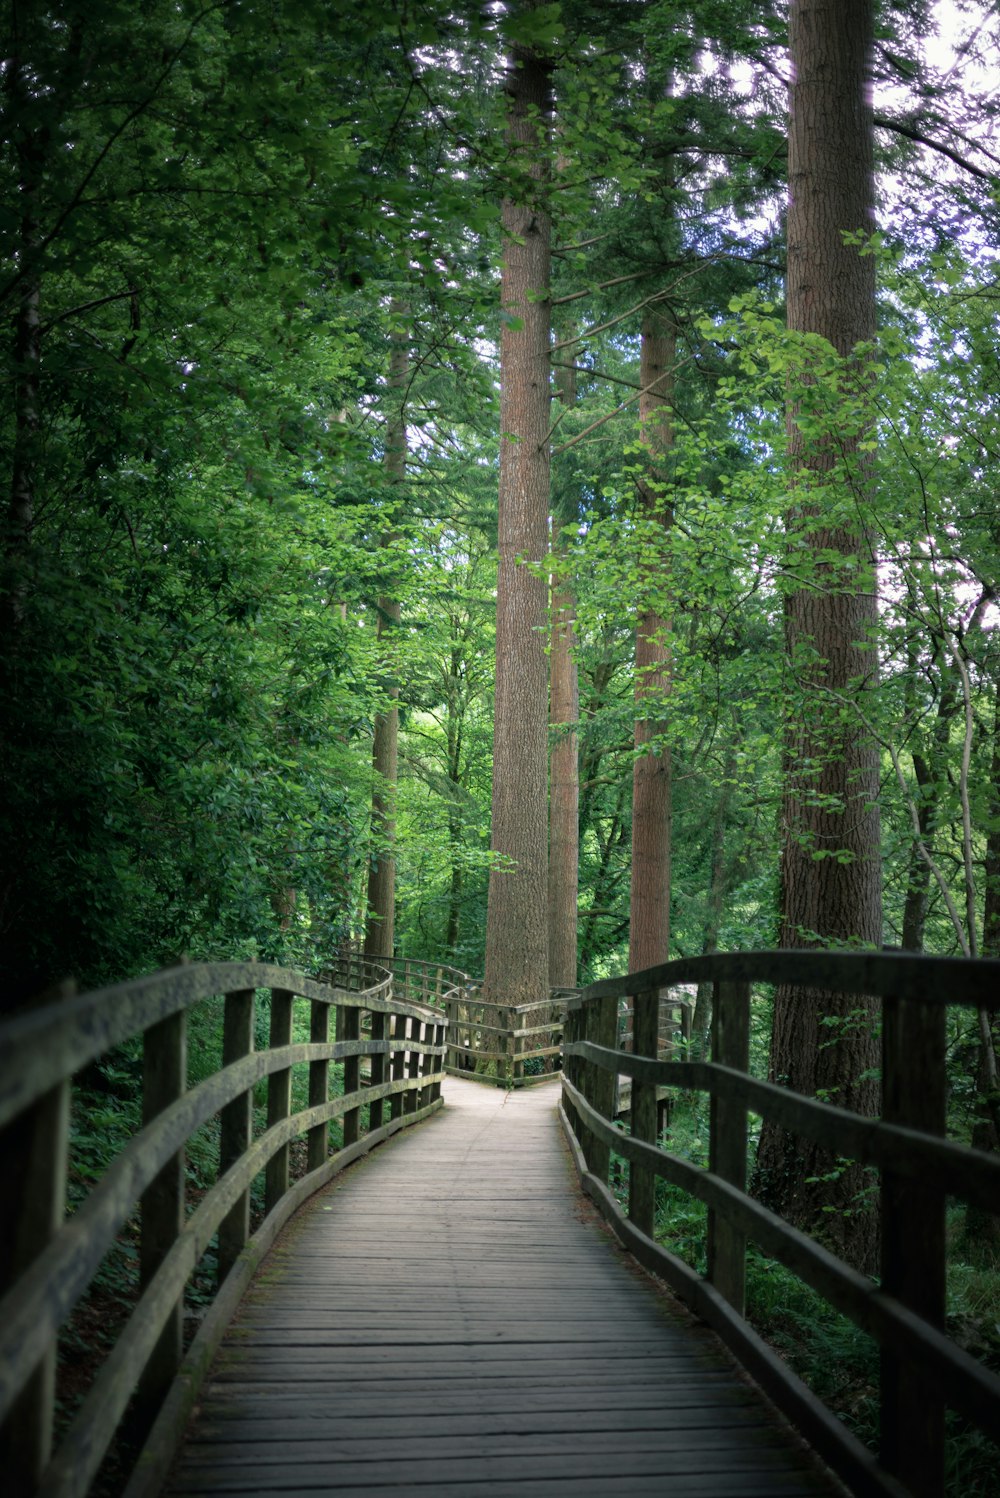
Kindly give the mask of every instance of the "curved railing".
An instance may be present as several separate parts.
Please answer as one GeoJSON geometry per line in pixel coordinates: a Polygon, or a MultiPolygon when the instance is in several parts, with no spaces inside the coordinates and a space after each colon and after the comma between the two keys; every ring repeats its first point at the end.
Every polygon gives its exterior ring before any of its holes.
{"type": "Polygon", "coordinates": [[[946,1194],[1000,1214],[1000,1157],[945,1140],[945,1011],[948,1004],[1000,1008],[1000,962],[929,958],[910,954],[787,952],[718,955],[686,960],[592,985],[569,1002],[564,1050],[563,1119],[585,1187],[635,1257],[664,1279],[718,1332],[818,1451],[857,1493],[932,1495],[942,1492],[944,1407],[954,1409],[1000,1444],[1000,1380],[944,1334],[946,1194]],[[793,985],[810,994],[837,992],[881,999],[883,1115],[872,1120],[748,1076],[751,984],[793,985]],[[881,1349],[881,1460],[877,1460],[793,1374],[743,1319],[746,1239],[752,1239],[875,1339],[881,1349]],[[880,1282],[875,1284],[746,1193],[747,1116],[749,1111],[879,1172],[882,1258],[880,1282]],[[712,1062],[655,1060],[661,996],[672,984],[713,983],[712,1062]],[[656,1179],[681,1187],[709,1207],[706,1278],[653,1240],[656,1179]],[[657,1145],[656,1095],[664,1087],[704,1090],[711,1098],[709,1167],[705,1171],[657,1145]],[[632,1078],[631,1133],[626,1135],[613,1122],[617,1076],[632,1078]],[[608,1183],[612,1151],[629,1164],[629,1209],[623,1213],[608,1183]],[[634,1055],[619,1050],[623,1005],[633,1008],[634,1055]]]}
{"type": "MultiPolygon", "coordinates": [[[[567,997],[578,990],[552,989],[544,1002],[512,1006],[486,1002],[480,997],[481,981],[446,963],[380,955],[372,960],[391,971],[404,996],[442,1008],[448,1016],[447,1072],[462,1078],[518,1087],[549,1076],[560,1054],[563,1022],[567,997]]],[[[340,966],[331,970],[348,976],[361,959],[351,952],[338,959],[340,966]]]]}
{"type": "Polygon", "coordinates": [[[127,1491],[134,1498],[155,1489],[155,1480],[186,1420],[203,1372],[259,1260],[294,1209],[350,1162],[401,1128],[439,1108],[446,1021],[440,1010],[394,997],[392,974],[373,966],[354,968],[358,988],[335,987],[277,967],[254,964],[185,965],[94,993],[46,1001],[0,1026],[0,1199],[6,1224],[0,1245],[0,1405],[4,1491],[14,1497],[83,1498],[123,1418],[148,1437],[127,1491]],[[140,1297],[69,1428],[52,1451],[56,1338],[137,1204],[140,1208],[140,1297]],[[143,1037],[143,1128],[123,1148],[72,1216],[65,1217],[67,1158],[73,1076],[124,1041],[143,1037]],[[186,1019],[195,1006],[224,995],[221,1066],[197,1086],[187,1087],[186,1019]],[[198,1202],[185,1202],[185,1146],[197,1129],[219,1118],[218,1180],[198,1202]],[[184,1289],[206,1252],[217,1240],[218,1292],[187,1352],[183,1351],[184,1289]],[[270,990],[268,1048],[254,1050],[254,1008],[258,991],[270,990]],[[265,1218],[250,1235],[250,1187],[263,1175],[265,1218]],[[254,1136],[253,1088],[266,1079],[266,1125],[254,1136]],[[305,1136],[305,1175],[291,1182],[289,1150],[298,1136],[305,1136]],[[330,1122],[341,1120],[343,1146],[330,1155],[330,1122]],[[293,1111],[293,1077],[297,1073],[309,1100],[293,1111]],[[298,1027],[310,1040],[292,1042],[297,1007],[304,1004],[298,1027]]]}

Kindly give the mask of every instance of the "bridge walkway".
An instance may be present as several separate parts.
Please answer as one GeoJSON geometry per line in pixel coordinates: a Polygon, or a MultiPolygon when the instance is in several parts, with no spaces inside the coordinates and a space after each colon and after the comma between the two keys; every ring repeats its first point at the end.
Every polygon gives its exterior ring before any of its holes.
{"type": "Polygon", "coordinates": [[[396,1498],[405,1493],[477,1498],[622,1498],[639,1494],[683,1498],[794,1498],[843,1491],[772,1411],[708,1332],[642,1275],[614,1243],[578,1190],[556,1115],[559,1088],[545,1084],[511,1093],[449,1078],[444,1109],[419,1128],[396,1137],[327,1188],[284,1230],[226,1337],[166,1489],[175,1498],[272,1494],[396,1498]]]}

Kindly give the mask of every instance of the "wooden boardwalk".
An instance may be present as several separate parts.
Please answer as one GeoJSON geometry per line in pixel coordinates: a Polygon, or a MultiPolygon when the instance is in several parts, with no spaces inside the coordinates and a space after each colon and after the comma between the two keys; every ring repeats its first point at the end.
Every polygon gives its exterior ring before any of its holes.
{"type": "Polygon", "coordinates": [[[578,1191],[556,1117],[557,1088],[547,1085],[512,1093],[449,1079],[444,1110],[424,1125],[391,1141],[317,1197],[280,1238],[224,1343],[167,1488],[173,1495],[329,1494],[400,1498],[401,1494],[600,1498],[642,1494],[678,1498],[776,1498],[840,1492],[734,1369],[713,1338],[651,1286],[615,1246],[578,1191]]]}

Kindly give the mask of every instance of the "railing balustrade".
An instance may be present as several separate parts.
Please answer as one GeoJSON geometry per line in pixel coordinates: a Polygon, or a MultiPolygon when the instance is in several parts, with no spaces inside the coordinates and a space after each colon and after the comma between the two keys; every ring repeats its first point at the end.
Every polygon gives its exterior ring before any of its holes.
{"type": "Polygon", "coordinates": [[[911,954],[787,951],[698,957],[592,985],[567,1003],[562,1115],[585,1187],[635,1257],[666,1281],[715,1329],[815,1447],[856,1493],[938,1495],[942,1492],[944,1412],[950,1406],[1000,1444],[1000,1379],[945,1335],[945,1200],[948,1194],[1000,1214],[1000,1157],[945,1140],[945,1012],[948,1005],[1000,1008],[1000,962],[929,958],[911,954]],[[751,1077],[747,1070],[752,983],[796,985],[805,990],[875,997],[881,1000],[883,1117],[873,1120],[751,1077]],[[874,1338],[882,1350],[880,1461],[786,1367],[744,1319],[745,1248],[750,1238],[874,1338]],[[874,1283],[756,1201],[746,1190],[749,1111],[879,1172],[882,1257],[880,1283],[874,1283]],[[656,1060],[661,990],[700,982],[713,983],[712,1061],[656,1060]],[[708,1206],[707,1276],[703,1277],[654,1240],[656,1180],[680,1187],[708,1206]],[[711,1098],[709,1165],[707,1171],[657,1145],[656,1095],[664,1087],[702,1090],[711,1098]],[[614,1122],[615,1080],[620,1074],[632,1079],[631,1127],[628,1135],[614,1122]],[[629,1203],[624,1212],[608,1183],[612,1152],[629,1164],[629,1203]],[[620,1049],[619,1007],[632,1007],[633,1055],[620,1049]]]}
{"type": "Polygon", "coordinates": [[[133,1498],[151,1493],[187,1417],[202,1375],[259,1261],[293,1211],[353,1159],[440,1107],[447,1018],[442,1008],[394,996],[392,974],[373,965],[357,964],[338,987],[261,963],[186,965],[83,996],[63,994],[40,1003],[0,1026],[0,1334],[0,1455],[5,1493],[14,1498],[83,1498],[124,1418],[147,1439],[126,1492],[133,1498]],[[56,1351],[59,1332],[138,1205],[140,1220],[140,1296],[77,1413],[53,1450],[56,1351]],[[73,1077],[115,1048],[140,1034],[143,1039],[142,1129],[123,1148],[71,1216],[65,1214],[73,1077]],[[188,1087],[187,1022],[193,1008],[224,995],[221,1067],[196,1086],[188,1087]],[[218,1180],[199,1201],[186,1201],[185,1145],[217,1117],[219,1138],[218,1180]],[[187,1352],[183,1348],[185,1289],[212,1244],[217,1243],[218,1291],[187,1352]],[[268,1048],[254,1050],[255,999],[270,990],[268,1048]],[[251,1236],[250,1189],[259,1175],[264,1181],[264,1219],[251,1236]],[[266,1125],[254,1136],[254,1088],[266,1081],[266,1125]],[[305,1136],[305,1174],[293,1183],[290,1162],[292,1144],[305,1136]],[[330,1124],[340,1119],[343,1145],[331,1154],[330,1124]],[[334,1091],[334,1063],[341,1067],[342,1091],[334,1091]],[[310,1040],[293,1041],[298,1006],[299,1026],[310,1040]],[[309,1094],[305,1106],[294,1107],[294,1091],[309,1094]]]}
{"type": "MultiPolygon", "coordinates": [[[[442,1008],[448,1015],[448,1047],[445,1071],[463,1078],[519,1087],[551,1075],[561,1053],[562,1026],[567,997],[576,994],[576,989],[553,989],[542,1002],[512,1006],[491,1004],[479,998],[480,981],[445,963],[381,956],[372,959],[391,972],[402,995],[442,1008]]],[[[349,976],[364,959],[352,950],[340,955],[330,975],[349,976]]]]}

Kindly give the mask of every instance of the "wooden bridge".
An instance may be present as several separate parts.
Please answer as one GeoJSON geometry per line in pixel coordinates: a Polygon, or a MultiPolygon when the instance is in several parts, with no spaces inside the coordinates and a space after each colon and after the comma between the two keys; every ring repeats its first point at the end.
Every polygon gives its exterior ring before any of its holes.
{"type": "Polygon", "coordinates": [[[125,1496],[272,1493],[638,1494],[789,1495],[844,1491],[815,1453],[856,1493],[941,1495],[943,1411],[948,1404],[1000,1443],[1000,1381],[944,1334],[944,1199],[947,1192],[994,1211],[1000,1206],[1000,1161],[944,1140],[944,1013],[948,1002],[998,1007],[1000,965],[890,955],[787,953],[719,956],[672,964],[513,1012],[484,1004],[461,974],[424,964],[350,965],[321,981],[258,965],[185,966],[92,995],[56,995],[4,1025],[0,1037],[1,1198],[7,1219],[0,1243],[0,1390],[6,1493],[84,1498],[120,1425],[145,1438],[125,1496]],[[747,1075],[751,983],[783,982],[882,998],[885,1117],[867,1121],[747,1075]],[[868,1452],[792,1375],[743,1320],[744,1255],[749,1236],[871,1333],[882,1347],[882,1452],[868,1452]],[[884,1260],[878,1286],[769,1213],[744,1191],[750,1109],[879,1170],[884,1260]],[[135,1035],[144,1037],[144,1125],[70,1218],[65,1216],[65,1176],[73,1078],[96,1058],[135,1035]],[[57,1335],[138,1202],[141,1206],[142,1295],[74,1418],[54,1436],[57,1335]],[[709,979],[716,985],[711,1062],[659,1058],[660,1017],[673,986],[709,979]],[[654,1241],[655,1180],[681,1185],[709,1206],[708,1275],[703,1279],[654,1241]],[[709,1170],[699,1170],[656,1144],[657,1089],[700,1088],[712,1097],[709,1170]],[[224,994],[223,1055],[208,1079],[188,1087],[186,1017],[224,994]],[[200,1201],[186,1200],[184,1146],[196,1131],[217,1128],[219,1180],[200,1201]],[[185,1288],[211,1253],[218,1259],[218,1294],[185,1347],[185,1288]],[[698,1320],[613,1243],[591,1201],[628,1249],[694,1308],[698,1320]],[[633,1083],[629,1133],[613,1120],[618,1076],[633,1083]],[[263,991],[268,1045],[255,1050],[254,1006],[263,991]],[[263,1181],[262,1220],[251,1235],[250,1194],[255,1177],[263,1181]],[[561,1056],[562,1075],[515,1087],[561,1056]],[[770,1399],[739,1370],[713,1333],[729,1345],[770,1399]],[[265,1087],[267,1115],[254,1124],[254,1090],[265,1087]],[[628,1172],[627,1212],[609,1182],[628,1172]],[[444,1075],[470,1069],[502,1087],[444,1075]]]}

